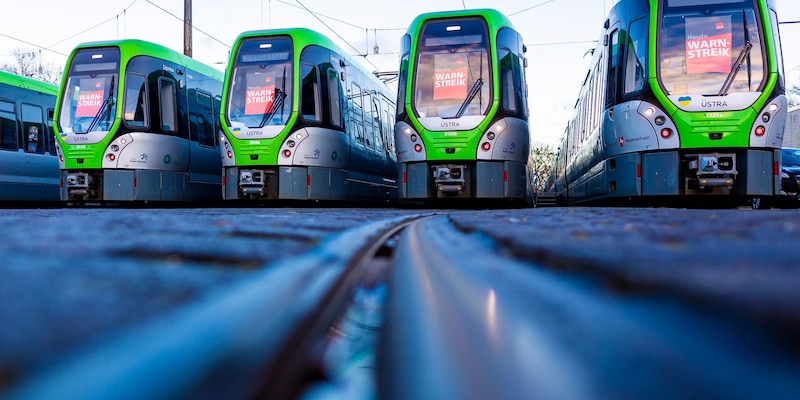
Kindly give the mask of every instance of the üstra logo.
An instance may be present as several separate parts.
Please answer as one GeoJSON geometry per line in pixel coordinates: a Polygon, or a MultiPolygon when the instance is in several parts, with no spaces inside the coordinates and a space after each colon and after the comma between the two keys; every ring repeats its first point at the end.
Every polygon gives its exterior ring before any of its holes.
{"type": "Polygon", "coordinates": [[[679,104],[683,106],[687,106],[691,103],[692,99],[690,96],[680,96],[678,100],[679,104]]]}

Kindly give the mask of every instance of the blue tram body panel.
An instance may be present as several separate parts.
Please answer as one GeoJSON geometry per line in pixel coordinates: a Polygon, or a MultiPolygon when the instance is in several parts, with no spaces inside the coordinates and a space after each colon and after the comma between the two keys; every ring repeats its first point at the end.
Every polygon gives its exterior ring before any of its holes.
{"type": "Polygon", "coordinates": [[[31,202],[59,202],[59,181],[58,164],[52,124],[57,92],[57,87],[51,84],[12,74],[4,71],[0,71],[0,148],[0,202],[26,203],[31,202]]]}
{"type": "Polygon", "coordinates": [[[632,200],[707,201],[723,204],[750,202],[757,205],[762,198],[770,200],[780,189],[779,163],[787,110],[783,69],[774,0],[672,2],[621,0],[610,11],[574,108],[574,112],[561,139],[547,190],[556,193],[560,204],[580,204],[601,201],[628,202],[632,200]]]}

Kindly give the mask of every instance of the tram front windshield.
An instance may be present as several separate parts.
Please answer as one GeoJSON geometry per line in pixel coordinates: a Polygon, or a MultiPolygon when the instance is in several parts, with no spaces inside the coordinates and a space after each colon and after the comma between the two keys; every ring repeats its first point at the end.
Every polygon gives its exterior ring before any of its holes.
{"type": "Polygon", "coordinates": [[[119,74],[120,52],[118,48],[102,48],[98,49],[86,49],[76,52],[69,67],[66,79],[66,83],[58,122],[61,132],[66,133],[84,134],[95,131],[108,131],[113,123],[116,112],[117,102],[115,97],[119,82],[119,74]]]}
{"type": "Polygon", "coordinates": [[[272,125],[286,125],[291,114],[292,96],[292,40],[288,37],[269,37],[265,38],[254,38],[243,41],[238,51],[231,75],[233,80],[230,85],[229,102],[227,106],[227,118],[231,126],[242,125],[252,128],[261,128],[272,125]]]}
{"type": "Polygon", "coordinates": [[[464,116],[484,115],[491,104],[491,90],[492,76],[489,64],[488,31],[485,21],[478,18],[465,18],[449,20],[433,20],[423,26],[418,48],[413,86],[413,109],[418,117],[458,118],[464,116]]]}
{"type": "Polygon", "coordinates": [[[719,96],[735,93],[759,91],[762,85],[766,63],[762,49],[762,37],[758,22],[760,17],[752,1],[712,0],[701,1],[691,0],[668,0],[663,7],[659,37],[659,50],[658,59],[660,71],[661,83],[668,93],[673,95],[696,94],[719,96]]]}

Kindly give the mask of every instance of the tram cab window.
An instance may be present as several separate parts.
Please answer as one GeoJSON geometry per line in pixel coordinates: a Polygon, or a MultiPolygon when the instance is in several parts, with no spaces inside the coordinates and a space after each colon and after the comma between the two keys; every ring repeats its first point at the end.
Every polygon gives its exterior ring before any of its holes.
{"type": "Polygon", "coordinates": [[[646,79],[647,45],[647,19],[639,19],[631,23],[627,37],[627,46],[625,62],[624,79],[624,93],[627,94],[642,91],[646,79]]]}
{"type": "Polygon", "coordinates": [[[226,118],[234,125],[258,128],[286,125],[292,113],[293,95],[293,45],[290,37],[279,36],[270,38],[256,37],[245,40],[241,43],[232,68],[232,80],[226,114],[226,118]]]}
{"type": "Polygon", "coordinates": [[[423,26],[421,39],[418,52],[413,87],[415,112],[421,117],[434,117],[447,118],[482,115],[487,112],[491,103],[491,86],[492,78],[489,67],[488,30],[485,22],[478,18],[466,18],[460,20],[430,21],[423,26]]]}
{"type": "Polygon", "coordinates": [[[317,122],[321,121],[320,96],[318,70],[315,66],[308,64],[301,64],[301,74],[302,78],[301,87],[301,115],[305,121],[317,122]]]}
{"type": "Polygon", "coordinates": [[[196,123],[197,141],[200,145],[212,147],[216,144],[216,132],[214,120],[214,110],[211,94],[203,91],[197,90],[196,93],[197,114],[196,123]]]}
{"type": "Polygon", "coordinates": [[[727,2],[711,9],[685,1],[673,1],[663,7],[657,52],[660,85],[671,95],[699,94],[710,95],[723,95],[758,91],[765,82],[767,56],[762,50],[763,43],[759,27],[760,16],[751,2],[727,2]],[[741,56],[743,62],[737,71],[736,62],[741,56]]]}
{"type": "Polygon", "coordinates": [[[146,78],[143,75],[130,73],[126,77],[126,83],[124,105],[124,119],[127,126],[132,127],[143,128],[149,126],[149,120],[147,100],[148,99],[146,78]]]}
{"type": "Polygon", "coordinates": [[[21,104],[21,110],[22,118],[24,150],[29,153],[34,153],[43,154],[45,149],[46,144],[44,138],[47,133],[44,122],[43,115],[43,109],[39,106],[27,104],[21,104]]]}
{"type": "Polygon", "coordinates": [[[15,110],[15,103],[8,101],[0,100],[0,128],[2,131],[0,134],[0,148],[8,150],[18,150],[17,134],[15,110]]]}
{"type": "Polygon", "coordinates": [[[167,132],[173,132],[177,131],[176,89],[175,85],[172,81],[161,78],[159,80],[159,93],[161,122],[161,130],[167,132]]]}
{"type": "Polygon", "coordinates": [[[54,108],[47,108],[47,130],[46,135],[48,146],[48,152],[52,155],[57,155],[56,148],[55,139],[53,127],[54,121],[54,108]]]}
{"type": "Polygon", "coordinates": [[[517,99],[515,87],[514,71],[512,58],[512,54],[507,48],[499,48],[498,50],[500,61],[501,94],[502,105],[504,110],[514,114],[517,110],[517,99]]]}
{"type": "Polygon", "coordinates": [[[329,68],[328,73],[328,86],[330,114],[330,122],[332,126],[342,128],[341,92],[341,88],[339,80],[339,76],[335,70],[329,68]]]}
{"type": "Polygon", "coordinates": [[[617,100],[617,88],[619,69],[619,30],[614,30],[610,35],[610,42],[608,52],[607,86],[606,97],[606,105],[616,104],[617,100]]]}

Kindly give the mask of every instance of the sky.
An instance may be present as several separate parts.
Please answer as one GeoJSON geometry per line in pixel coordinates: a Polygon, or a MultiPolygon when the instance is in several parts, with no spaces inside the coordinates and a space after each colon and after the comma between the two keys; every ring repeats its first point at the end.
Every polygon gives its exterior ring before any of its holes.
{"type": "MultiPolygon", "coordinates": [[[[396,71],[398,67],[400,39],[413,18],[424,12],[483,8],[494,8],[507,15],[527,45],[529,100],[532,141],[555,147],[564,129],[590,61],[587,51],[594,48],[613,0],[405,0],[397,1],[375,0],[192,0],[193,58],[222,70],[225,69],[231,45],[240,33],[253,30],[296,27],[306,27],[325,34],[351,55],[358,55],[365,67],[373,71],[396,71]]],[[[70,51],[82,42],[131,38],[153,41],[182,53],[184,0],[24,0],[7,3],[0,17],[0,65],[15,62],[12,53],[17,50],[38,52],[43,63],[63,68],[70,51]]],[[[784,57],[789,83],[800,84],[800,23],[780,25],[784,44],[784,57]]],[[[800,0],[776,0],[780,21],[800,21],[800,0]]]]}

